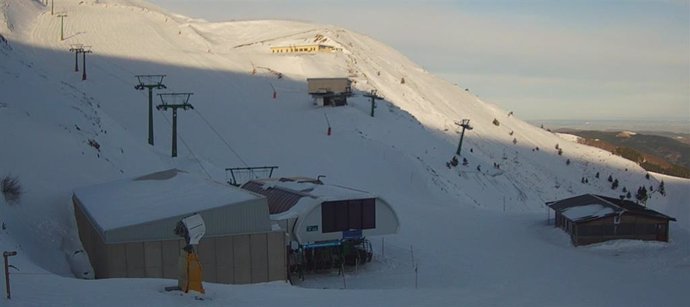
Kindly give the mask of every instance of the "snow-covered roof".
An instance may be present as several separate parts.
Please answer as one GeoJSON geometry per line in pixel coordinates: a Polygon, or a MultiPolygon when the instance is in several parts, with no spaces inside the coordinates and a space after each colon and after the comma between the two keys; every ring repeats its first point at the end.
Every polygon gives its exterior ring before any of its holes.
{"type": "Polygon", "coordinates": [[[568,218],[575,221],[577,220],[594,218],[603,217],[616,211],[612,208],[599,204],[588,204],[590,205],[577,206],[564,209],[561,213],[568,218]]]}
{"type": "Polygon", "coordinates": [[[675,219],[656,211],[647,208],[628,200],[623,200],[599,195],[585,194],[553,202],[547,203],[553,210],[560,213],[567,218],[575,222],[582,222],[617,214],[634,214],[675,221],[675,219]]]}
{"type": "Polygon", "coordinates": [[[75,189],[74,194],[93,221],[104,231],[125,227],[215,208],[240,203],[254,199],[262,198],[262,196],[232,186],[196,176],[177,169],[171,169],[135,178],[121,180],[75,189]]]}

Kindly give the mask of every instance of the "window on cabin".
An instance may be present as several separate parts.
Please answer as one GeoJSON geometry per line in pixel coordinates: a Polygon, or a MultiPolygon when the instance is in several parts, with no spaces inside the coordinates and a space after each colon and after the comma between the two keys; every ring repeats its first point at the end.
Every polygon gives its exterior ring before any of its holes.
{"type": "Polygon", "coordinates": [[[343,231],[354,229],[372,229],[376,227],[375,204],[375,199],[361,199],[359,200],[351,200],[324,202],[321,207],[322,215],[322,232],[325,233],[343,231]]]}

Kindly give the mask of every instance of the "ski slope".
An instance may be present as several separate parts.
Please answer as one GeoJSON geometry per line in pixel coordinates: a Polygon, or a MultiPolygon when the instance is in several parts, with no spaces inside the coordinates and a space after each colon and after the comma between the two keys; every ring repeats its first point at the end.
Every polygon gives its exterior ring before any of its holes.
{"type": "Polygon", "coordinates": [[[284,21],[247,21],[212,23],[184,17],[140,1],[58,1],[55,12],[65,12],[64,41],[60,41],[60,21],[39,1],[0,0],[0,32],[8,43],[0,43],[0,133],[4,147],[0,154],[0,173],[19,177],[25,192],[19,204],[0,202],[0,219],[7,227],[0,231],[0,249],[20,251],[11,261],[25,274],[12,274],[12,306],[137,305],[203,305],[292,306],[337,304],[342,306],[447,305],[684,306],[690,298],[684,287],[690,280],[689,181],[655,174],[646,180],[646,172],[634,163],[533,126],[494,105],[421,69],[400,53],[367,36],[333,26],[284,21]],[[402,225],[399,235],[373,239],[376,261],[343,277],[332,274],[312,276],[296,287],[281,283],[239,286],[207,284],[203,302],[193,296],[160,292],[174,280],[133,279],[85,281],[72,278],[65,254],[78,245],[70,200],[75,188],[175,167],[225,182],[224,167],[279,165],[278,176],[326,176],[325,181],[377,193],[396,207],[402,225]],[[668,195],[653,194],[648,206],[679,219],[671,228],[671,243],[617,241],[585,247],[572,248],[566,235],[546,223],[545,202],[588,192],[617,197],[623,187],[634,191],[641,185],[657,187],[663,178],[668,195]],[[178,113],[179,157],[171,159],[171,113],[154,112],[155,147],[147,144],[147,93],[135,90],[136,74],[166,74],[167,92],[194,92],[189,101],[195,109],[178,113]],[[369,117],[369,99],[358,95],[341,108],[317,108],[306,93],[306,77],[350,76],[358,94],[375,89],[386,99],[379,102],[375,117],[369,117]],[[337,53],[271,55],[270,47],[316,40],[343,49],[337,53]],[[468,166],[445,167],[458,146],[460,119],[470,119],[473,129],[465,133],[462,156],[468,160],[468,166]],[[88,45],[93,52],[87,56],[87,80],[81,81],[81,72],[74,72],[74,54],[68,51],[72,44],[88,45]],[[621,182],[614,192],[606,180],[610,174],[621,182]],[[325,134],[329,124],[334,134],[325,134]]]}

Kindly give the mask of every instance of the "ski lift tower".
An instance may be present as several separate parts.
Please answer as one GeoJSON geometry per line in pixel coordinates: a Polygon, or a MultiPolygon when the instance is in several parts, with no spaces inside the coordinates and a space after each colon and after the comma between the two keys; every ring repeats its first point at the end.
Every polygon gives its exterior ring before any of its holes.
{"type": "Polygon", "coordinates": [[[84,51],[83,45],[81,44],[71,44],[71,48],[69,50],[70,52],[74,52],[75,54],[75,70],[73,71],[77,72],[79,71],[78,62],[78,54],[84,51]]]}
{"type": "Polygon", "coordinates": [[[371,114],[370,112],[371,117],[374,117],[374,110],[376,107],[376,100],[380,100],[384,98],[382,97],[377,95],[377,91],[376,89],[372,89],[370,93],[362,95],[371,99],[371,114]]]}
{"type": "Polygon", "coordinates": [[[184,109],[182,110],[194,109],[192,105],[188,103],[189,98],[194,93],[161,93],[163,94],[158,94],[162,102],[162,104],[155,107],[159,110],[165,110],[172,109],[173,113],[172,130],[173,130],[172,137],[172,157],[177,157],[177,109],[184,109]]]}
{"type": "Polygon", "coordinates": [[[153,98],[152,93],[154,88],[157,89],[165,89],[167,88],[162,82],[166,75],[136,75],[138,83],[135,87],[136,90],[143,90],[147,87],[148,91],[148,142],[150,145],[154,145],[153,126],[153,98]]]}
{"type": "Polygon", "coordinates": [[[462,145],[463,140],[465,132],[465,130],[470,130],[474,129],[469,125],[470,120],[468,119],[462,119],[461,123],[455,122],[455,124],[463,128],[462,129],[460,140],[456,153],[456,155],[460,156],[462,145]]]}
{"type": "Polygon", "coordinates": [[[86,66],[86,54],[88,53],[92,53],[93,51],[89,49],[92,47],[88,46],[83,46],[81,51],[83,58],[82,56],[83,61],[82,70],[82,81],[86,80],[87,79],[86,66]]]}

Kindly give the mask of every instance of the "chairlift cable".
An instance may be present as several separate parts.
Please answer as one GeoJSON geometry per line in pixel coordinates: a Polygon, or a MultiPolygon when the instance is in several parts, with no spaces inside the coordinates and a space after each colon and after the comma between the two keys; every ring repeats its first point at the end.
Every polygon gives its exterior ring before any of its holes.
{"type": "Polygon", "coordinates": [[[228,148],[239,160],[245,167],[250,167],[233,148],[211,124],[197,109],[193,109],[199,116],[209,127],[216,135],[228,148]]]}
{"type": "MultiPolygon", "coordinates": [[[[209,172],[206,169],[187,143],[182,136],[182,133],[178,133],[178,137],[185,147],[190,153],[192,157],[197,163],[205,174],[206,174],[209,179],[213,179],[209,172]]],[[[170,124],[171,124],[170,120],[165,116],[163,114],[163,117],[169,125],[170,124]]],[[[159,110],[158,113],[163,113],[163,111],[159,110]]]]}

